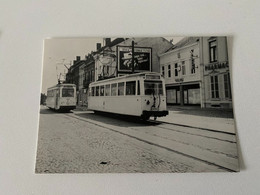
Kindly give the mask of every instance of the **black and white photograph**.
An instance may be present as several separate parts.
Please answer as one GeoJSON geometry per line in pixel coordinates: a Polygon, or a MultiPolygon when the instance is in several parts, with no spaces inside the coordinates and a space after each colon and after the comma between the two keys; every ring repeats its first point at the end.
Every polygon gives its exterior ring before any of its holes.
{"type": "Polygon", "coordinates": [[[83,38],[49,38],[44,40],[43,67],[39,122],[35,173],[41,174],[50,173],[177,173],[200,172],[238,172],[240,168],[234,115],[233,111],[232,74],[232,67],[237,65],[230,62],[230,42],[227,36],[174,36],[170,37],[140,37],[118,38],[97,37],[83,38]]]}

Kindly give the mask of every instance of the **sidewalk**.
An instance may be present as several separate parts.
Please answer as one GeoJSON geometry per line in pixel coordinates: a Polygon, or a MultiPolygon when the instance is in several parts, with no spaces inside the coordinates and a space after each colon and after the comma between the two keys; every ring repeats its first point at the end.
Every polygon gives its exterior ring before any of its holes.
{"type": "MultiPolygon", "coordinates": [[[[169,113],[170,114],[165,117],[159,117],[158,116],[157,121],[159,121],[181,125],[209,129],[216,131],[218,131],[230,133],[236,133],[235,130],[235,124],[233,116],[233,112],[232,109],[205,108],[201,108],[197,106],[167,106],[169,113]]],[[[85,106],[78,106],[73,110],[76,111],[87,111],[87,107],[85,106]]],[[[151,119],[153,119],[152,116],[151,119]]]]}
{"type": "Polygon", "coordinates": [[[169,115],[165,117],[161,117],[157,119],[159,121],[178,124],[188,126],[210,129],[212,130],[226,132],[231,133],[235,133],[235,124],[233,116],[233,112],[232,109],[225,109],[205,108],[195,107],[193,106],[189,107],[171,106],[166,107],[169,111],[169,115]]]}

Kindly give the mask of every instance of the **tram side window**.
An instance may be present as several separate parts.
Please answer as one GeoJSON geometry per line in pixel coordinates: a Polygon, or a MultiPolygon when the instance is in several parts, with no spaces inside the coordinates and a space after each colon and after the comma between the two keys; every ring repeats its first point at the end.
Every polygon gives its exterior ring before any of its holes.
{"type": "Polygon", "coordinates": [[[110,88],[110,84],[106,85],[105,86],[105,96],[110,96],[110,92],[111,92],[110,88]]]}
{"type": "Polygon", "coordinates": [[[95,96],[95,87],[92,87],[91,90],[91,96],[95,96]]]}
{"type": "Polygon", "coordinates": [[[135,95],[136,87],[136,81],[128,81],[130,82],[126,82],[126,95],[135,95]]]}
{"type": "Polygon", "coordinates": [[[115,83],[111,85],[111,94],[112,96],[116,96],[117,94],[117,84],[115,83]]]}
{"type": "Polygon", "coordinates": [[[100,96],[104,96],[104,86],[100,86],[100,96]]]}
{"type": "Polygon", "coordinates": [[[99,86],[96,86],[96,91],[95,96],[99,96],[99,86]]]}
{"type": "Polygon", "coordinates": [[[140,81],[138,79],[137,88],[137,95],[140,95],[140,81]]]}
{"type": "Polygon", "coordinates": [[[120,96],[124,95],[124,82],[120,82],[122,83],[118,83],[118,95],[120,96]]]}

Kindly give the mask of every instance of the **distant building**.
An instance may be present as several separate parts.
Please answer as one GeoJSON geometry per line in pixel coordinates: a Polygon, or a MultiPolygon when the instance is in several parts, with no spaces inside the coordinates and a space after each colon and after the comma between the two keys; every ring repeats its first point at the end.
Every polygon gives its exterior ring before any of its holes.
{"type": "Polygon", "coordinates": [[[226,37],[186,37],[180,41],[166,52],[160,55],[160,72],[165,77],[167,97],[167,104],[192,105],[199,105],[202,107],[211,107],[232,108],[232,99],[230,81],[230,77],[227,48],[227,42],[226,37]]]}

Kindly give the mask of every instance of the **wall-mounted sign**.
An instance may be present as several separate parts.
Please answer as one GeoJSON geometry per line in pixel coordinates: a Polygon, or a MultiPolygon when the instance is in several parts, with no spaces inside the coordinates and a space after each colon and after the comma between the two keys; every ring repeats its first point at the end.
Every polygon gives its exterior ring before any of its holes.
{"type": "MultiPolygon", "coordinates": [[[[152,57],[152,48],[142,47],[135,47],[134,50],[134,72],[140,72],[147,71],[151,71],[151,69],[152,63],[151,65],[152,57]]],[[[130,46],[117,46],[118,68],[118,72],[131,72],[132,70],[132,47],[130,46]]]]}

